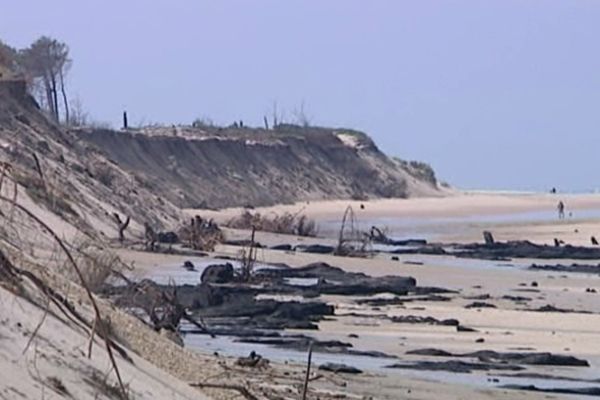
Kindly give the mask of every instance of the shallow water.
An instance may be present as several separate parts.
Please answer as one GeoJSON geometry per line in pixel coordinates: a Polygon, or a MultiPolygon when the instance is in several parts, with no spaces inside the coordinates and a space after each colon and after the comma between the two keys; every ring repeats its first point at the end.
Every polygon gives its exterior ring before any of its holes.
{"type": "MultiPolygon", "coordinates": [[[[448,234],[455,233],[457,229],[468,227],[483,227],[494,224],[509,224],[555,222],[558,218],[555,210],[544,210],[513,213],[485,214],[454,217],[396,217],[358,218],[356,228],[363,231],[368,231],[372,225],[386,229],[389,237],[396,240],[411,239],[417,239],[436,240],[448,234]]],[[[342,222],[338,219],[317,220],[320,234],[327,237],[336,237],[342,222]]],[[[567,215],[566,221],[579,221],[587,219],[600,219],[600,208],[573,211],[571,216],[567,215]]]]}
{"type": "MultiPolygon", "coordinates": [[[[261,344],[236,342],[235,338],[227,336],[219,336],[215,338],[205,335],[188,334],[184,336],[184,340],[185,346],[205,352],[218,352],[219,354],[233,357],[248,356],[252,350],[272,361],[282,363],[288,362],[293,363],[306,363],[307,353],[295,350],[282,348],[261,344]]],[[[383,371],[385,366],[392,363],[396,360],[392,358],[381,358],[362,356],[339,354],[331,354],[315,352],[312,358],[315,365],[323,364],[328,362],[343,363],[356,366],[362,369],[374,371],[383,371]]]]}
{"type": "MultiPolygon", "coordinates": [[[[366,371],[394,376],[405,376],[442,382],[462,384],[479,387],[494,387],[510,384],[526,385],[533,384],[542,388],[571,388],[596,386],[592,382],[521,378],[497,377],[492,373],[482,373],[462,374],[439,371],[421,371],[384,368],[400,360],[396,359],[340,354],[314,353],[313,359],[316,366],[329,362],[348,364],[366,371]],[[492,377],[499,379],[499,382],[489,382],[492,377]]],[[[254,351],[275,362],[305,364],[307,356],[305,352],[260,344],[236,342],[235,337],[221,336],[213,338],[206,335],[186,334],[184,340],[186,347],[208,353],[217,352],[221,355],[235,357],[245,356],[254,351]]],[[[178,284],[199,284],[202,271],[210,264],[231,262],[237,269],[240,265],[238,261],[200,257],[188,259],[194,264],[196,271],[189,271],[183,268],[181,264],[169,264],[153,271],[150,277],[159,283],[167,284],[171,282],[178,284]]],[[[451,268],[472,268],[476,269],[487,268],[510,268],[506,262],[455,258],[426,255],[403,255],[399,258],[404,261],[408,260],[447,266],[451,268]]],[[[527,371],[567,376],[579,379],[592,379],[598,376],[598,368],[545,368],[527,368],[527,371]]],[[[292,279],[288,283],[301,286],[316,284],[314,279],[292,279]]],[[[509,262],[515,268],[526,268],[530,263],[524,260],[509,262]]],[[[194,328],[188,325],[182,325],[182,332],[194,328]]],[[[267,265],[257,264],[257,268],[272,268],[267,265]]]]}
{"type": "MultiPolygon", "coordinates": [[[[496,387],[509,384],[524,385],[535,385],[541,388],[580,388],[600,385],[583,381],[509,377],[498,376],[493,373],[473,373],[467,374],[442,371],[423,371],[404,369],[391,369],[385,367],[400,361],[399,359],[337,354],[331,354],[315,352],[312,357],[314,366],[318,366],[328,362],[347,364],[368,372],[416,378],[422,380],[429,380],[480,387],[496,387]],[[499,382],[490,382],[491,378],[499,379],[499,382]]],[[[213,338],[206,335],[187,334],[184,338],[185,346],[194,349],[207,353],[217,352],[221,355],[233,357],[247,356],[253,351],[274,362],[285,363],[306,364],[307,352],[281,348],[260,344],[235,342],[235,338],[224,336],[213,338]]],[[[561,375],[581,379],[593,379],[597,377],[599,371],[595,368],[540,367],[540,368],[528,368],[528,370],[553,375],[561,375]]]]}

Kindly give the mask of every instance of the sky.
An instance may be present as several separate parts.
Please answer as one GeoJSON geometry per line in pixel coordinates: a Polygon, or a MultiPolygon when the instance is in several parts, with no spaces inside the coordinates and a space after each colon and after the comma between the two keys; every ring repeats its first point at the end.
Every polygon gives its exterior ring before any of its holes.
{"type": "Polygon", "coordinates": [[[225,125],[241,119],[247,125],[262,125],[263,116],[272,114],[273,104],[290,121],[301,107],[313,125],[355,128],[369,133],[386,154],[431,163],[440,178],[459,188],[476,189],[589,191],[600,187],[597,153],[600,149],[600,1],[584,0],[409,1],[393,0],[219,0],[211,1],[189,0],[88,0],[0,0],[0,39],[15,47],[26,47],[40,35],[49,35],[69,44],[73,64],[68,84],[71,97],[78,97],[94,119],[119,126],[122,110],[128,110],[130,124],[167,123],[190,123],[199,117],[225,125]]]}

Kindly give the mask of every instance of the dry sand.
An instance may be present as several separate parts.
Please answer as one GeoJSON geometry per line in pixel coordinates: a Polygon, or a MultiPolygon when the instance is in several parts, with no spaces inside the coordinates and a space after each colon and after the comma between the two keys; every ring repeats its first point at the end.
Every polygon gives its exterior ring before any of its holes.
{"type": "MultiPolygon", "coordinates": [[[[279,213],[287,211],[294,213],[300,211],[313,219],[340,219],[346,207],[350,205],[361,218],[395,217],[464,217],[475,215],[504,214],[531,211],[546,210],[555,210],[559,199],[566,203],[566,211],[575,210],[582,210],[600,207],[600,194],[549,194],[505,192],[470,192],[455,192],[445,197],[412,198],[406,199],[380,199],[364,201],[344,200],[301,202],[293,204],[279,205],[268,207],[257,207],[256,211],[264,213],[279,213]],[[365,210],[360,209],[361,204],[365,205],[365,210]]],[[[186,209],[185,212],[192,215],[200,213],[204,216],[222,221],[239,214],[242,208],[230,208],[222,210],[206,210],[186,209]]]]}
{"type": "MultiPolygon", "coordinates": [[[[351,297],[327,296],[326,300],[336,305],[336,318],[321,322],[319,332],[302,332],[324,339],[351,341],[357,350],[378,350],[395,355],[406,362],[418,358],[406,355],[407,350],[434,346],[454,353],[485,349],[503,351],[525,349],[572,355],[589,360],[593,368],[576,369],[532,368],[532,371],[575,377],[595,378],[600,364],[600,352],[596,344],[600,328],[600,305],[595,294],[586,293],[586,288],[600,289],[600,278],[590,275],[534,272],[484,261],[461,260],[448,257],[402,255],[397,262],[382,254],[370,259],[349,258],[312,254],[262,250],[258,254],[263,262],[282,262],[296,267],[319,261],[353,271],[376,275],[413,275],[421,286],[440,286],[460,291],[445,302],[418,301],[399,306],[384,306],[379,309],[357,305],[351,297]],[[375,314],[432,316],[439,319],[454,318],[478,332],[458,332],[450,327],[398,324],[376,317],[375,314]],[[589,311],[597,314],[543,313],[522,310],[547,304],[589,311]],[[464,297],[488,294],[496,309],[464,309],[469,300],[464,297]],[[525,305],[502,299],[504,295],[529,296],[532,300],[525,305]],[[424,265],[408,265],[405,261],[421,261],[424,265]],[[539,284],[534,288],[528,285],[534,280],[539,284]],[[349,333],[357,334],[359,338],[348,338],[349,333]],[[475,343],[481,337],[484,343],[475,343]]],[[[276,364],[267,370],[253,371],[236,369],[231,359],[197,351],[182,349],[147,328],[141,322],[101,301],[103,315],[109,315],[119,337],[123,338],[134,354],[135,366],[119,363],[136,398],[236,398],[236,392],[210,389],[202,393],[190,389],[186,383],[209,379],[214,382],[241,382],[260,394],[272,392],[287,393],[289,398],[297,398],[301,385],[304,366],[276,364]]],[[[40,331],[39,337],[24,356],[20,355],[31,333],[42,317],[44,311],[0,289],[0,305],[3,309],[0,329],[0,376],[4,382],[2,395],[6,398],[24,398],[69,397],[56,392],[52,377],[57,376],[74,398],[92,398],[96,393],[84,379],[93,369],[107,373],[106,358],[99,349],[90,361],[82,356],[88,337],[50,315],[40,331]]],[[[311,383],[311,389],[323,399],[333,398],[338,394],[348,398],[409,399],[476,399],[549,398],[543,394],[511,391],[484,385],[486,374],[462,375],[455,380],[428,373],[392,371],[371,372],[355,377],[328,375],[311,383]],[[479,380],[475,386],[463,382],[479,380]]],[[[484,213],[532,211],[554,207],[555,197],[543,195],[467,194],[444,199],[397,200],[365,202],[365,215],[384,216],[403,203],[418,216],[466,216],[463,206],[484,213]],[[445,204],[451,204],[444,215],[445,204]]],[[[583,241],[579,236],[593,232],[600,224],[594,220],[579,221],[552,221],[540,223],[492,224],[493,232],[504,239],[533,237],[539,241],[548,242],[560,231],[570,238],[583,241]]],[[[123,259],[134,264],[138,277],[149,276],[164,265],[183,263],[188,257],[121,250],[123,259]]],[[[262,244],[293,243],[334,243],[334,238],[303,238],[259,232],[258,239],[262,244]]],[[[311,204],[309,216],[336,219],[349,202],[329,202],[320,204],[311,204]]],[[[574,210],[595,208],[600,196],[570,196],[565,202],[574,210]]],[[[446,237],[457,240],[470,229],[478,241],[481,232],[467,224],[446,237]]],[[[237,256],[240,247],[220,245],[214,255],[237,256]]],[[[64,289],[71,299],[81,305],[85,300],[79,289],[64,289]]],[[[229,237],[248,238],[249,232],[228,230],[229,237]]],[[[226,209],[218,218],[225,219],[233,212],[226,209]]],[[[283,210],[290,206],[280,206],[275,210],[283,210]]]]}

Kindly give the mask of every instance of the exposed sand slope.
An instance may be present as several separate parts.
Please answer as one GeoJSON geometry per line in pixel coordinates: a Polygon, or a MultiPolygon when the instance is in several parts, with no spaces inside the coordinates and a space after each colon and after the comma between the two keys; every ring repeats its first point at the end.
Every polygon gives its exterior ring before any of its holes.
{"type": "MultiPolygon", "coordinates": [[[[0,287],[0,397],[7,399],[73,398],[78,399],[110,399],[118,397],[118,386],[102,343],[96,340],[91,359],[86,357],[89,337],[65,319],[56,307],[50,306],[50,312],[45,316],[45,300],[39,293],[36,300],[44,305],[43,308],[0,287]],[[29,342],[39,324],[39,329],[28,347],[29,342]]],[[[204,395],[166,372],[160,370],[131,351],[132,364],[118,358],[118,364],[123,380],[132,399],[208,399],[204,395]]]]}
{"type": "MultiPolygon", "coordinates": [[[[40,112],[32,98],[25,93],[15,93],[14,89],[0,82],[0,165],[10,166],[2,180],[2,194],[12,198],[8,191],[12,184],[9,177],[19,182],[21,190],[28,193],[30,197],[38,206],[50,211],[82,232],[93,234],[103,233],[108,237],[115,237],[116,227],[112,213],[118,213],[124,220],[126,214],[132,217],[131,230],[141,230],[145,221],[156,227],[175,224],[180,216],[179,209],[164,199],[159,199],[140,177],[121,168],[88,144],[81,142],[76,136],[51,122],[40,112]]],[[[0,206],[4,209],[7,205],[4,201],[0,206]]]]}
{"type": "Polygon", "coordinates": [[[213,207],[255,205],[267,205],[317,199],[380,197],[397,197],[439,195],[443,193],[438,187],[432,170],[423,164],[399,162],[384,155],[365,134],[342,129],[280,125],[274,131],[256,128],[180,127],[165,127],[131,130],[126,132],[103,130],[81,130],[78,135],[82,140],[97,146],[111,159],[150,182],[154,192],[182,207],[213,207]]]}

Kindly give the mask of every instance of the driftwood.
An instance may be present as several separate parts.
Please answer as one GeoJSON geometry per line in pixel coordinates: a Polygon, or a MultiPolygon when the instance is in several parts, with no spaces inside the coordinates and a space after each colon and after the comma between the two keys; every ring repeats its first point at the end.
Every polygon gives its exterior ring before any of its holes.
{"type": "Polygon", "coordinates": [[[190,383],[190,386],[194,387],[203,388],[215,388],[220,389],[233,390],[239,392],[245,399],[252,400],[258,400],[258,398],[249,391],[246,387],[239,385],[230,384],[208,383],[190,383]]]}
{"type": "Polygon", "coordinates": [[[369,252],[367,248],[371,242],[369,235],[360,232],[358,226],[353,208],[349,205],[344,211],[338,236],[338,243],[334,250],[334,255],[356,257],[365,257],[369,255],[369,252]]]}
{"type": "Polygon", "coordinates": [[[151,251],[155,251],[156,247],[156,243],[158,240],[158,236],[154,229],[152,227],[147,221],[145,224],[144,222],[145,234],[144,233],[145,241],[145,246],[146,250],[151,251]]]}
{"type": "Polygon", "coordinates": [[[171,294],[159,289],[152,294],[153,286],[136,284],[124,275],[115,271],[115,274],[125,281],[129,288],[133,288],[135,292],[150,295],[154,294],[153,299],[144,307],[142,307],[149,317],[155,330],[166,329],[175,331],[178,326],[181,319],[185,320],[196,327],[202,332],[209,335],[214,338],[215,336],[205,325],[200,319],[200,322],[190,315],[185,308],[179,301],[177,297],[177,291],[174,286],[171,294]],[[164,308],[160,316],[156,312],[159,306],[164,308]]]}
{"type": "Polygon", "coordinates": [[[308,390],[308,385],[310,376],[310,372],[312,357],[313,346],[313,342],[311,341],[309,345],[308,352],[308,356],[306,374],[304,383],[303,390],[302,400],[306,400],[306,398],[308,390]]]}
{"type": "Polygon", "coordinates": [[[487,231],[483,231],[483,235],[484,239],[486,245],[493,245],[495,242],[494,238],[491,232],[487,231]]]}
{"type": "Polygon", "coordinates": [[[130,222],[130,218],[131,217],[127,216],[125,221],[123,221],[117,213],[114,213],[113,216],[117,224],[119,233],[119,241],[122,243],[124,240],[124,232],[127,228],[130,222]]]}

